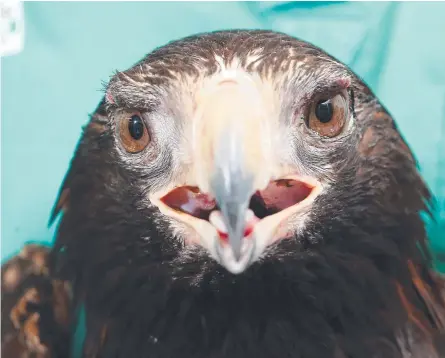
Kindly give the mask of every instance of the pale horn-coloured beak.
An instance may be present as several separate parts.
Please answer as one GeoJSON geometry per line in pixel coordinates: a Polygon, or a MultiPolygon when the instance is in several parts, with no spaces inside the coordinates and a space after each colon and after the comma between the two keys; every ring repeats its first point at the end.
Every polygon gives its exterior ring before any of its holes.
{"type": "Polygon", "coordinates": [[[231,253],[227,253],[227,247],[218,248],[220,255],[228,255],[227,259],[239,262],[243,260],[254,242],[243,242],[248,221],[252,214],[248,212],[250,200],[254,192],[267,186],[270,179],[270,170],[271,157],[270,130],[267,118],[268,111],[264,106],[260,93],[251,81],[242,79],[234,81],[224,81],[213,86],[201,95],[200,100],[201,107],[195,122],[195,173],[200,190],[209,193],[215,198],[220,211],[220,218],[215,220],[222,220],[227,237],[231,253]]]}
{"type": "Polygon", "coordinates": [[[210,191],[214,196],[222,214],[222,218],[227,229],[228,241],[231,247],[234,256],[237,261],[241,259],[241,246],[244,235],[248,206],[254,190],[254,173],[248,170],[244,167],[245,161],[245,156],[242,143],[243,138],[237,130],[231,131],[228,128],[220,140],[216,147],[214,169],[210,183],[210,191]]]}

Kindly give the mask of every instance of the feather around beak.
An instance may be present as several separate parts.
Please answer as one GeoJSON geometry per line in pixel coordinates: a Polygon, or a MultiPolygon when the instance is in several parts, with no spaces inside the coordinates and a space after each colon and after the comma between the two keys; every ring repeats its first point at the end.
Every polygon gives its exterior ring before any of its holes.
{"type": "Polygon", "coordinates": [[[287,237],[287,225],[289,220],[297,220],[305,214],[315,198],[322,190],[321,184],[313,178],[303,177],[295,173],[285,173],[276,163],[270,133],[275,130],[278,122],[268,107],[268,96],[259,91],[253,80],[245,76],[240,76],[232,80],[213,80],[200,94],[193,129],[193,177],[190,182],[152,195],[151,200],[163,214],[189,226],[198,234],[199,240],[198,244],[205,248],[211,256],[229,271],[235,274],[242,272],[262,255],[267,247],[278,240],[287,237]]]}

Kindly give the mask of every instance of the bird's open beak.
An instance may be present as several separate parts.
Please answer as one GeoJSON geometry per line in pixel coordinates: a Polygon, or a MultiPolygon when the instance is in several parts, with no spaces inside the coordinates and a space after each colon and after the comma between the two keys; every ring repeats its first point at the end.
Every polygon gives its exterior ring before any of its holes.
{"type": "Polygon", "coordinates": [[[151,198],[164,214],[172,216],[189,225],[198,233],[199,243],[209,251],[211,255],[232,273],[240,273],[264,252],[265,248],[278,239],[286,237],[292,229],[285,220],[299,212],[304,213],[321,189],[319,183],[313,179],[288,174],[282,177],[273,148],[274,133],[278,132],[277,125],[271,117],[273,110],[265,105],[264,96],[249,79],[238,78],[234,80],[226,80],[209,85],[199,98],[196,115],[193,125],[193,180],[195,185],[178,187],[161,196],[151,198]]]}

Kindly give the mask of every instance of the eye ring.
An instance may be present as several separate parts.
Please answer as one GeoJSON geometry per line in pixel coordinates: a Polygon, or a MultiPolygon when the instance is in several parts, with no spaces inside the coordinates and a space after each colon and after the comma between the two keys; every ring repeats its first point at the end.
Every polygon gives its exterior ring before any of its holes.
{"type": "Polygon", "coordinates": [[[136,153],[140,152],[147,147],[150,142],[150,136],[146,125],[140,113],[132,113],[123,117],[119,124],[119,134],[120,140],[123,146],[127,152],[132,153],[136,153]]]}
{"type": "Polygon", "coordinates": [[[311,106],[307,121],[307,126],[313,131],[317,133],[321,136],[331,138],[339,135],[342,131],[346,123],[349,110],[346,98],[341,94],[337,94],[330,97],[318,97],[311,106]]]}

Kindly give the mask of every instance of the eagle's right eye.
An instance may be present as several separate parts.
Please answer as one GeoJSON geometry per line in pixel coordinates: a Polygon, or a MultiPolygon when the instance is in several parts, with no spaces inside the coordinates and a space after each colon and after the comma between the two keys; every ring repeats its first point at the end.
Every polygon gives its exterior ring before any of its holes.
{"type": "Polygon", "coordinates": [[[141,118],[137,115],[133,115],[130,119],[128,125],[129,132],[131,136],[134,140],[139,140],[143,137],[144,133],[144,129],[145,127],[143,122],[141,118]]]}
{"type": "Polygon", "coordinates": [[[119,133],[122,144],[126,151],[130,153],[137,153],[143,150],[148,145],[150,141],[150,137],[145,123],[140,114],[134,113],[129,116],[124,117],[121,121],[119,125],[119,133]]]}

